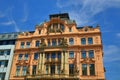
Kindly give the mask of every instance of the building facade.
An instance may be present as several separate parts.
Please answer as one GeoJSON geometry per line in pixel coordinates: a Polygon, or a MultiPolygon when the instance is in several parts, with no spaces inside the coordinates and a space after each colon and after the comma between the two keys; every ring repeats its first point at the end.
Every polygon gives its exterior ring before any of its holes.
{"type": "Polygon", "coordinates": [[[19,35],[16,42],[15,51],[13,59],[13,62],[10,75],[10,80],[105,80],[104,72],[103,59],[103,48],[101,39],[101,35],[100,28],[98,25],[95,27],[90,26],[78,27],[77,26],[75,21],[70,19],[68,14],[66,13],[62,13],[64,14],[56,14],[50,15],[50,20],[39,25],[36,25],[35,31],[29,32],[25,32],[19,35]]]}
{"type": "Polygon", "coordinates": [[[0,34],[0,80],[9,80],[9,76],[12,63],[12,61],[14,50],[15,41],[17,37],[17,35],[20,33],[8,33],[4,34],[0,34]]]}

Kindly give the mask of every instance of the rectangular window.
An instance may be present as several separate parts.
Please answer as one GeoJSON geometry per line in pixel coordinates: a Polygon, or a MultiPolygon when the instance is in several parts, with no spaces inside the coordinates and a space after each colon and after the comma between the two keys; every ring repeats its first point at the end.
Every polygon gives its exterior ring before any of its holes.
{"type": "Polygon", "coordinates": [[[20,72],[20,66],[17,66],[16,69],[16,76],[19,76],[20,72]]]}
{"type": "Polygon", "coordinates": [[[91,64],[89,65],[90,69],[90,75],[95,75],[95,68],[94,64],[91,64]]]}
{"type": "Polygon", "coordinates": [[[24,56],[24,60],[28,60],[28,54],[25,54],[24,56]]]}
{"type": "Polygon", "coordinates": [[[93,44],[93,39],[92,38],[88,38],[88,44],[93,44]]]}
{"type": "Polygon", "coordinates": [[[10,50],[7,50],[7,55],[10,55],[10,50]]]}
{"type": "Polygon", "coordinates": [[[82,50],[84,51],[81,51],[81,53],[82,55],[81,54],[82,58],[86,58],[86,51],[82,50]]]}
{"type": "Polygon", "coordinates": [[[87,75],[87,64],[82,64],[82,75],[87,75]]]}
{"type": "Polygon", "coordinates": [[[69,58],[74,58],[74,51],[69,51],[69,58]]]}
{"type": "Polygon", "coordinates": [[[48,40],[48,46],[50,46],[50,40],[48,40]]]}
{"type": "Polygon", "coordinates": [[[21,42],[21,44],[20,48],[24,48],[24,42],[21,42]]]}
{"type": "Polygon", "coordinates": [[[36,41],[36,45],[34,46],[39,47],[40,45],[40,41],[36,41]]]}
{"type": "Polygon", "coordinates": [[[0,55],[4,55],[4,51],[2,49],[0,52],[0,55]]]}
{"type": "Polygon", "coordinates": [[[2,73],[0,73],[0,80],[5,80],[5,74],[7,73],[4,72],[2,73]]]}
{"type": "Polygon", "coordinates": [[[90,50],[88,51],[89,55],[89,58],[94,58],[94,50],[90,50]]]}
{"type": "Polygon", "coordinates": [[[4,65],[4,67],[7,67],[8,65],[8,60],[3,61],[5,62],[4,65]]]}
{"type": "Polygon", "coordinates": [[[70,32],[72,32],[72,28],[70,26],[69,31],[70,32]]]}
{"type": "Polygon", "coordinates": [[[34,60],[37,60],[39,56],[38,53],[34,53],[34,60]]]}
{"type": "Polygon", "coordinates": [[[22,60],[22,58],[23,54],[19,54],[18,59],[18,60],[22,60]]]}
{"type": "Polygon", "coordinates": [[[74,44],[74,39],[72,38],[69,39],[69,44],[72,45],[74,44]]]}
{"type": "Polygon", "coordinates": [[[58,46],[60,46],[60,39],[58,39],[58,46]]]}
{"type": "Polygon", "coordinates": [[[36,65],[33,65],[32,68],[32,75],[35,75],[36,73],[36,67],[37,69],[36,65]]]}
{"type": "Polygon", "coordinates": [[[69,64],[69,74],[72,75],[74,74],[74,64],[69,64]]]}
{"type": "Polygon", "coordinates": [[[62,59],[61,58],[61,52],[58,52],[58,60],[62,59]]]}
{"type": "Polygon", "coordinates": [[[55,74],[55,65],[51,65],[51,75],[54,74],[55,74]]]}
{"type": "Polygon", "coordinates": [[[51,55],[52,60],[55,60],[56,56],[55,52],[54,54],[53,52],[51,55]]]}
{"type": "Polygon", "coordinates": [[[52,46],[56,46],[56,39],[53,39],[52,42],[52,46]]]}
{"type": "Polygon", "coordinates": [[[30,42],[27,42],[26,44],[26,48],[30,48],[30,42]]]}
{"type": "Polygon", "coordinates": [[[60,69],[61,69],[59,64],[57,67],[57,73],[60,74],[60,69]]]}
{"type": "Polygon", "coordinates": [[[49,60],[49,56],[50,57],[48,53],[46,55],[46,59],[49,60]]]}
{"type": "Polygon", "coordinates": [[[0,61],[0,68],[2,65],[2,61],[0,61]]]}
{"type": "Polygon", "coordinates": [[[81,38],[81,44],[84,45],[86,44],[86,39],[85,38],[81,38]]]}
{"type": "Polygon", "coordinates": [[[49,70],[48,69],[48,65],[46,65],[46,73],[47,75],[49,70]]]}
{"type": "Polygon", "coordinates": [[[22,71],[22,75],[25,76],[26,75],[27,67],[25,66],[23,66],[22,71]]]}

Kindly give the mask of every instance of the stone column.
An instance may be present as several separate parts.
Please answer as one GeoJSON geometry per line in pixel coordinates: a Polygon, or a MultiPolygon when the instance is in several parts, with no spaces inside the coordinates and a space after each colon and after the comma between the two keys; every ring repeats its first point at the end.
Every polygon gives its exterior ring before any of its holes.
{"type": "Polygon", "coordinates": [[[62,61],[64,61],[63,52],[62,50],[61,53],[61,70],[63,70],[63,66],[64,62],[62,61]]]}
{"type": "Polygon", "coordinates": [[[45,53],[43,51],[42,58],[42,74],[44,74],[45,70],[45,64],[44,66],[45,60],[45,53]]]}
{"type": "Polygon", "coordinates": [[[68,51],[65,51],[65,74],[68,75],[69,74],[69,70],[68,57],[68,51]]]}
{"type": "Polygon", "coordinates": [[[38,64],[39,62],[38,67],[38,73],[41,74],[42,70],[41,72],[42,65],[41,60],[42,62],[42,54],[40,52],[39,57],[38,64]]]}
{"type": "Polygon", "coordinates": [[[87,64],[87,75],[90,75],[90,71],[89,64],[87,64]]]}

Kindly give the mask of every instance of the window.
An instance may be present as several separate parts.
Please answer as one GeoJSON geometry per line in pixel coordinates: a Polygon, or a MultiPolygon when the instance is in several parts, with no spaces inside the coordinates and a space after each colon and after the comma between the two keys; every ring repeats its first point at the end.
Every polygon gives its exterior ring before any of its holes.
{"type": "Polygon", "coordinates": [[[36,65],[33,65],[32,68],[32,75],[35,75],[36,73],[36,65]]]}
{"type": "Polygon", "coordinates": [[[86,51],[83,50],[82,52],[81,50],[82,58],[86,58],[86,51]]]}
{"type": "Polygon", "coordinates": [[[24,42],[21,42],[21,44],[20,48],[24,48],[24,42]]]}
{"type": "Polygon", "coordinates": [[[95,69],[94,64],[90,64],[89,66],[90,70],[90,75],[95,75],[95,69]]]}
{"type": "Polygon", "coordinates": [[[38,53],[34,53],[34,60],[37,60],[39,56],[38,57],[38,53]]]}
{"type": "Polygon", "coordinates": [[[88,38],[88,44],[93,44],[93,39],[92,38],[88,38]]]}
{"type": "Polygon", "coordinates": [[[50,58],[49,54],[46,54],[46,59],[49,60],[49,56],[50,58]]]}
{"type": "Polygon", "coordinates": [[[26,44],[26,48],[30,48],[30,42],[27,42],[26,44]]]}
{"type": "Polygon", "coordinates": [[[64,25],[61,25],[61,30],[64,31],[64,25]]]}
{"type": "Polygon", "coordinates": [[[86,39],[85,38],[81,38],[81,44],[84,45],[86,44],[86,39]]]}
{"type": "Polygon", "coordinates": [[[4,55],[10,55],[10,50],[5,50],[4,53],[4,55]]]}
{"type": "Polygon", "coordinates": [[[28,60],[28,54],[25,54],[24,56],[24,60],[28,60]]]}
{"type": "Polygon", "coordinates": [[[74,52],[73,51],[69,51],[69,58],[74,58],[74,52]]]}
{"type": "Polygon", "coordinates": [[[51,65],[51,74],[55,74],[55,65],[51,65]]]}
{"type": "Polygon", "coordinates": [[[82,64],[82,75],[87,75],[87,64],[82,64]]]}
{"type": "Polygon", "coordinates": [[[39,34],[41,34],[41,30],[39,30],[39,34]]]}
{"type": "Polygon", "coordinates": [[[19,54],[18,59],[18,60],[22,60],[22,58],[23,54],[19,54]]]}
{"type": "Polygon", "coordinates": [[[70,32],[72,32],[72,28],[70,26],[69,31],[70,32]]]}
{"type": "Polygon", "coordinates": [[[3,55],[4,53],[4,51],[2,49],[0,52],[0,55],[3,55]]]}
{"type": "Polygon", "coordinates": [[[69,44],[72,45],[74,44],[74,42],[73,38],[70,38],[69,40],[69,44]]]}
{"type": "Polygon", "coordinates": [[[54,59],[56,58],[56,54],[54,53],[52,53],[51,58],[54,59]]]}
{"type": "Polygon", "coordinates": [[[70,75],[74,74],[74,64],[69,64],[69,73],[70,75]]]}
{"type": "Polygon", "coordinates": [[[48,40],[48,46],[50,46],[50,40],[48,40]]]}
{"type": "Polygon", "coordinates": [[[0,73],[0,80],[5,80],[5,74],[7,73],[3,72],[5,73],[0,73]]]}
{"type": "Polygon", "coordinates": [[[89,58],[94,58],[94,51],[93,50],[89,50],[88,52],[89,54],[89,58]]]}
{"type": "Polygon", "coordinates": [[[48,69],[48,65],[46,65],[46,73],[47,75],[49,70],[48,69]]]}
{"type": "Polygon", "coordinates": [[[60,39],[58,39],[58,46],[60,46],[60,39]]]}
{"type": "Polygon", "coordinates": [[[54,38],[52,41],[52,46],[56,46],[56,40],[54,38]]]}
{"type": "Polygon", "coordinates": [[[60,69],[61,69],[59,64],[57,67],[57,73],[60,74],[60,69]]]}
{"type": "Polygon", "coordinates": [[[25,76],[26,75],[27,67],[25,66],[23,66],[22,71],[22,75],[25,76]]]}
{"type": "Polygon", "coordinates": [[[2,65],[2,61],[0,61],[0,68],[2,65]]]}
{"type": "Polygon", "coordinates": [[[58,52],[58,60],[62,59],[61,58],[61,52],[58,52]]]}
{"type": "Polygon", "coordinates": [[[16,69],[16,76],[19,76],[20,72],[20,66],[17,66],[16,69]]]}
{"type": "Polygon", "coordinates": [[[34,46],[39,47],[40,46],[40,42],[38,41],[36,41],[36,45],[34,46]]]}
{"type": "Polygon", "coordinates": [[[5,62],[4,65],[4,67],[7,67],[8,65],[8,60],[3,61],[5,62]]]}

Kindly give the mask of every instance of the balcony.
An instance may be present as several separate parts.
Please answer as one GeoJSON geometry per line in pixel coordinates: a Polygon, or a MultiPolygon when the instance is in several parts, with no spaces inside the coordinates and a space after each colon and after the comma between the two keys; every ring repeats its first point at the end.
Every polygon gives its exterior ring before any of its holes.
{"type": "Polygon", "coordinates": [[[79,80],[79,75],[75,75],[73,74],[72,76],[68,74],[53,74],[55,75],[47,74],[43,74],[39,75],[33,75],[35,76],[32,75],[26,76],[26,80],[31,80],[35,79],[44,80],[50,80],[48,79],[52,80],[56,80],[55,79],[57,80],[59,79],[70,80],[79,80]]]}

